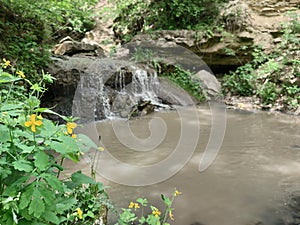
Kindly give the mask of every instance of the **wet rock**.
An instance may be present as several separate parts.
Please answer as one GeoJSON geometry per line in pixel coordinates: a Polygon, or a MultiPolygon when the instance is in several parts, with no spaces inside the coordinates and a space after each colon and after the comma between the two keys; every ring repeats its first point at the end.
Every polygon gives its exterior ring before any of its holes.
{"type": "Polygon", "coordinates": [[[220,95],[221,91],[221,86],[219,82],[214,75],[209,72],[205,70],[202,70],[194,74],[194,78],[196,78],[200,80],[201,82],[201,87],[204,92],[206,95],[207,100],[215,99],[220,95]]]}
{"type": "Polygon", "coordinates": [[[157,90],[156,89],[156,93],[159,99],[161,99],[162,103],[170,105],[185,106],[193,105],[197,103],[198,101],[187,94],[187,92],[166,78],[160,78],[160,84],[157,90]]]}
{"type": "MultiPolygon", "coordinates": [[[[64,57],[53,57],[48,70],[56,79],[54,83],[48,87],[48,92],[44,101],[48,103],[47,107],[51,107],[56,106],[55,110],[64,115],[68,116],[73,115],[81,118],[81,122],[89,122],[104,119],[109,110],[116,116],[127,118],[133,106],[138,101],[134,95],[141,95],[145,92],[153,92],[153,98],[156,98],[157,102],[180,105],[190,105],[194,103],[186,92],[181,89],[176,87],[173,83],[165,81],[161,84],[153,69],[144,64],[121,60],[116,60],[105,58],[101,59],[93,57],[62,56],[64,57]]],[[[155,109],[149,106],[140,111],[143,116],[155,109]]]]}
{"type": "Polygon", "coordinates": [[[154,106],[150,100],[146,101],[142,99],[140,99],[137,104],[132,107],[130,113],[128,115],[128,119],[131,119],[132,117],[143,116],[151,113],[154,112],[155,106],[155,104],[154,106]]]}

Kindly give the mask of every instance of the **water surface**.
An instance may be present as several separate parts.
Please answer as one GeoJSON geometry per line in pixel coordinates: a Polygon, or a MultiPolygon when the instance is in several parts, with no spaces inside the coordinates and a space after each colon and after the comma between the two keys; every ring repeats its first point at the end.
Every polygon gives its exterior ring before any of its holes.
{"type": "MultiPolygon", "coordinates": [[[[208,108],[202,107],[198,109],[200,125],[200,134],[198,144],[190,162],[174,176],[160,183],[141,187],[135,187],[122,185],[97,177],[107,185],[111,187],[108,191],[111,199],[117,208],[128,207],[129,202],[134,200],[138,197],[147,197],[151,204],[162,206],[159,194],[171,195],[175,187],[183,193],[174,201],[174,209],[175,221],[170,224],[179,225],[201,224],[206,225],[240,225],[263,224],[267,225],[282,224],[293,224],[289,211],[289,199],[292,194],[299,193],[300,189],[300,118],[295,116],[280,114],[271,114],[263,112],[252,113],[233,111],[227,111],[227,126],[224,140],[219,153],[211,166],[203,172],[198,171],[199,162],[208,142],[211,124],[211,115],[208,108]]],[[[149,122],[153,117],[159,117],[163,119],[167,127],[167,133],[163,142],[152,151],[144,152],[139,152],[129,149],[116,138],[112,125],[112,121],[102,121],[97,124],[97,128],[107,151],[122,162],[140,166],[154,164],[169,156],[176,146],[180,137],[180,120],[175,110],[167,112],[157,112],[142,118],[131,120],[129,123],[132,131],[138,138],[146,138],[150,135],[149,122]]],[[[114,224],[116,217],[111,213],[109,217],[110,224],[114,224]]],[[[128,122],[120,119],[120,124],[128,122]]],[[[97,165],[97,169],[101,170],[101,165],[97,165]]],[[[191,118],[190,123],[196,123],[191,118]]],[[[131,171],[121,171],[129,173],[131,171]]]]}

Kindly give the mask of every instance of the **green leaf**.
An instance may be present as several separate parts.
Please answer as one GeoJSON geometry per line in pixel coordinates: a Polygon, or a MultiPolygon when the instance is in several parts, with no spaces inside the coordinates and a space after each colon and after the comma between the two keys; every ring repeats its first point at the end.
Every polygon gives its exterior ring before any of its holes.
{"type": "Polygon", "coordinates": [[[48,184],[49,186],[55,190],[58,190],[59,192],[63,192],[63,186],[61,180],[60,180],[55,176],[51,174],[47,173],[45,175],[44,173],[41,177],[45,179],[45,180],[48,184]]]}
{"type": "Polygon", "coordinates": [[[71,175],[71,179],[76,185],[89,184],[96,184],[97,182],[95,180],[90,177],[86,175],[81,173],[81,171],[77,171],[79,172],[74,173],[71,175]]]}
{"type": "Polygon", "coordinates": [[[42,197],[38,189],[34,189],[33,194],[33,199],[30,204],[29,207],[29,214],[33,214],[36,218],[40,218],[41,216],[45,211],[45,205],[41,197],[42,197]]]}
{"type": "Polygon", "coordinates": [[[62,142],[58,142],[54,141],[50,143],[50,147],[57,152],[62,154],[62,155],[66,157],[68,153],[76,153],[80,151],[80,149],[79,149],[75,139],[68,136],[63,136],[58,139],[62,142]]]}
{"type": "Polygon", "coordinates": [[[40,101],[37,97],[33,96],[31,96],[26,100],[25,104],[29,109],[33,109],[39,107],[40,103],[40,101]]]}
{"type": "Polygon", "coordinates": [[[27,208],[32,198],[33,189],[31,188],[27,188],[26,191],[21,194],[20,201],[20,206],[19,204],[20,209],[24,209],[27,208]]]}
{"type": "Polygon", "coordinates": [[[83,134],[79,134],[78,133],[77,138],[79,141],[78,146],[79,144],[79,147],[82,152],[86,152],[90,150],[92,148],[97,149],[98,147],[89,137],[83,134]]]}
{"type": "Polygon", "coordinates": [[[3,105],[0,109],[0,111],[5,112],[15,110],[24,108],[23,107],[23,103],[20,103],[16,104],[7,104],[3,105]]]}
{"type": "Polygon", "coordinates": [[[53,205],[55,200],[55,192],[53,192],[53,190],[46,188],[41,188],[39,189],[41,194],[43,198],[43,199],[48,206],[47,209],[48,209],[48,211],[51,206],[53,209],[53,205]]]}
{"type": "Polygon", "coordinates": [[[35,146],[31,146],[25,145],[19,142],[18,142],[14,144],[16,145],[14,146],[16,146],[22,150],[22,153],[32,153],[33,149],[34,151],[35,146]]]}
{"type": "Polygon", "coordinates": [[[168,207],[170,207],[172,203],[170,199],[166,197],[164,201],[165,205],[168,207]]]}
{"type": "Polygon", "coordinates": [[[153,215],[149,215],[146,220],[147,223],[153,225],[160,225],[161,224],[159,218],[161,217],[156,217],[153,215]]]}
{"type": "Polygon", "coordinates": [[[59,218],[58,218],[54,212],[46,210],[43,214],[43,217],[45,220],[55,224],[59,224],[60,222],[59,218]]]}
{"type": "Polygon", "coordinates": [[[16,170],[28,172],[30,172],[34,169],[33,168],[30,162],[26,160],[22,159],[20,159],[18,160],[13,162],[12,164],[16,170]]]}
{"type": "Polygon", "coordinates": [[[22,80],[20,78],[16,77],[15,77],[12,75],[6,72],[1,72],[0,77],[0,83],[9,83],[14,82],[18,80],[22,80]]]}
{"type": "Polygon", "coordinates": [[[25,176],[20,176],[20,173],[17,173],[18,178],[19,177],[21,177],[17,179],[15,174],[9,177],[10,179],[12,176],[12,182],[8,182],[7,186],[3,193],[1,194],[4,196],[10,196],[14,195],[18,192],[21,187],[19,186],[23,186],[22,184],[26,182],[30,177],[29,175],[25,176]],[[15,175],[15,178],[14,176],[15,175]]]}
{"type": "Polygon", "coordinates": [[[41,171],[43,171],[47,169],[49,165],[49,159],[48,155],[44,152],[42,151],[38,151],[38,153],[37,151],[33,157],[35,159],[34,162],[35,166],[41,171]]]}
{"type": "Polygon", "coordinates": [[[29,132],[28,130],[24,131],[19,129],[15,129],[14,132],[15,136],[20,137],[24,137],[28,140],[30,141],[34,141],[34,138],[31,131],[29,132]]]}
{"type": "Polygon", "coordinates": [[[86,216],[91,218],[95,218],[95,216],[93,212],[89,210],[85,215],[86,216]]]}
{"type": "Polygon", "coordinates": [[[140,225],[141,224],[145,224],[146,223],[146,219],[143,215],[139,220],[140,225]]]}
{"type": "Polygon", "coordinates": [[[51,137],[58,131],[58,127],[51,121],[46,119],[43,119],[43,126],[41,130],[40,135],[46,139],[50,138],[51,137]]]}
{"type": "Polygon", "coordinates": [[[120,215],[120,219],[117,221],[121,224],[132,224],[132,222],[134,222],[137,218],[135,214],[130,211],[132,210],[128,209],[124,209],[123,207],[122,211],[123,209],[123,213],[120,215]]]}
{"type": "Polygon", "coordinates": [[[148,202],[149,201],[145,198],[137,198],[139,199],[135,200],[143,206],[147,206],[148,202]]]}
{"type": "MultiPolygon", "coordinates": [[[[0,158],[0,180],[2,180],[7,177],[12,173],[11,168],[9,165],[9,164],[6,160],[6,158],[2,157],[4,158],[0,158]]],[[[0,156],[1,154],[1,149],[0,151],[0,156]]]]}
{"type": "Polygon", "coordinates": [[[56,204],[56,209],[58,213],[63,214],[64,212],[64,211],[68,210],[74,206],[77,202],[78,201],[74,198],[67,199],[65,198],[61,198],[63,199],[59,199],[59,200],[56,204]]]}
{"type": "Polygon", "coordinates": [[[9,131],[7,126],[0,124],[0,134],[1,140],[0,142],[3,143],[9,141],[10,141],[10,136],[8,131],[9,131]]]}
{"type": "Polygon", "coordinates": [[[69,153],[68,152],[67,157],[70,159],[74,162],[79,162],[80,160],[79,159],[79,155],[76,153],[69,153]]]}

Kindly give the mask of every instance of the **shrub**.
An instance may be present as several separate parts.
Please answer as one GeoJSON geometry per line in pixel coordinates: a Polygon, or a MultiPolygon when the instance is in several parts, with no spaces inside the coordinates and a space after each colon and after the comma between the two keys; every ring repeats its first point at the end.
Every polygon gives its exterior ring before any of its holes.
{"type": "Polygon", "coordinates": [[[224,94],[229,93],[241,96],[253,96],[255,95],[260,98],[260,102],[264,105],[274,105],[276,102],[282,104],[282,110],[296,110],[300,103],[300,88],[299,83],[300,75],[299,64],[300,66],[298,46],[300,44],[298,36],[299,17],[296,13],[288,12],[289,20],[287,23],[282,24],[283,30],[282,41],[273,52],[268,54],[264,53],[262,49],[257,46],[253,46],[252,57],[253,55],[253,60],[237,68],[236,71],[224,76],[222,86],[224,94]]]}
{"type": "Polygon", "coordinates": [[[73,36],[74,39],[82,37],[86,31],[91,29],[94,25],[93,14],[93,7],[97,2],[97,0],[81,0],[77,1],[65,0],[54,0],[50,1],[42,0],[4,0],[0,2],[0,13],[1,17],[0,24],[0,57],[10,58],[15,66],[22,68],[31,78],[38,77],[42,69],[46,67],[49,60],[49,49],[51,44],[58,39],[67,35],[73,36]]]}
{"type": "Polygon", "coordinates": [[[179,66],[175,66],[173,69],[173,67],[168,69],[166,68],[161,70],[164,71],[159,75],[165,77],[166,77],[173,82],[185,90],[191,95],[195,97],[198,100],[202,102],[205,101],[206,98],[201,86],[201,82],[198,78],[194,77],[192,73],[188,71],[183,69],[179,66]]]}
{"type": "Polygon", "coordinates": [[[148,202],[147,198],[139,198],[134,202],[130,202],[128,208],[123,208],[122,211],[123,211],[119,216],[117,225],[141,224],[158,225],[169,225],[168,220],[174,220],[174,216],[173,214],[174,208],[171,208],[175,198],[182,193],[177,190],[175,190],[171,198],[166,197],[165,195],[161,194],[161,198],[165,206],[164,212],[160,211],[156,206],[150,205],[150,213],[147,212],[148,202]]]}
{"type": "Polygon", "coordinates": [[[123,41],[128,41],[133,36],[140,31],[155,30],[166,29],[164,30],[187,29],[199,29],[204,30],[208,27],[212,26],[216,21],[217,17],[213,16],[218,14],[221,7],[220,6],[223,2],[227,2],[227,0],[200,0],[196,1],[184,0],[173,0],[169,1],[155,0],[144,1],[140,0],[120,0],[116,1],[117,11],[115,21],[114,30],[117,36],[123,41]]]}
{"type": "Polygon", "coordinates": [[[80,134],[76,135],[73,129],[77,126],[73,118],[63,117],[67,123],[59,125],[41,116],[47,113],[55,113],[48,109],[40,108],[39,96],[45,91],[44,82],[52,82],[53,78],[48,74],[42,74],[40,81],[32,83],[22,71],[12,72],[10,61],[4,59],[0,71],[0,134],[1,138],[0,143],[0,224],[10,225],[17,224],[74,224],[84,221],[94,220],[99,210],[99,206],[109,206],[107,195],[102,184],[78,171],[61,181],[60,175],[64,170],[63,161],[67,158],[75,162],[79,161],[80,156],[92,148],[98,148],[87,136],[80,134]]]}

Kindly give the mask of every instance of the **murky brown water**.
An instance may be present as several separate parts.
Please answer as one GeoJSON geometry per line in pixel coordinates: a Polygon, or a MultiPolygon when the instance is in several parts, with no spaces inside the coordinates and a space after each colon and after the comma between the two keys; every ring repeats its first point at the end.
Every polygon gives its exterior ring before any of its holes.
{"type": "MultiPolygon", "coordinates": [[[[201,128],[198,144],[190,162],[174,176],[160,183],[147,186],[136,187],[117,184],[99,177],[105,184],[111,187],[108,191],[111,198],[117,209],[128,206],[129,202],[134,200],[138,197],[147,197],[151,203],[161,206],[160,195],[162,193],[169,195],[173,192],[175,187],[183,193],[175,200],[174,209],[175,221],[170,224],[177,225],[188,225],[193,224],[216,225],[287,224],[289,217],[286,212],[287,202],[290,194],[300,191],[300,118],[288,115],[278,114],[270,114],[262,112],[256,113],[249,113],[233,111],[227,111],[227,126],[224,141],[217,157],[209,168],[203,172],[198,171],[199,162],[208,142],[210,132],[211,120],[210,110],[206,108],[198,110],[201,128]]],[[[102,137],[102,141],[108,151],[120,161],[137,166],[152,165],[164,159],[172,153],[180,137],[180,120],[175,110],[170,112],[160,112],[138,119],[130,121],[131,130],[138,138],[146,138],[150,135],[148,122],[154,117],[159,117],[163,119],[167,127],[167,132],[163,142],[152,151],[139,152],[126,148],[116,137],[110,121],[98,122],[97,128],[102,137]]],[[[110,224],[115,223],[115,215],[110,215],[110,224]]],[[[130,171],[122,171],[122,172],[130,175],[130,171]]],[[[96,168],[101,170],[101,164],[96,168]]],[[[128,123],[123,120],[119,123],[128,123]]]]}

